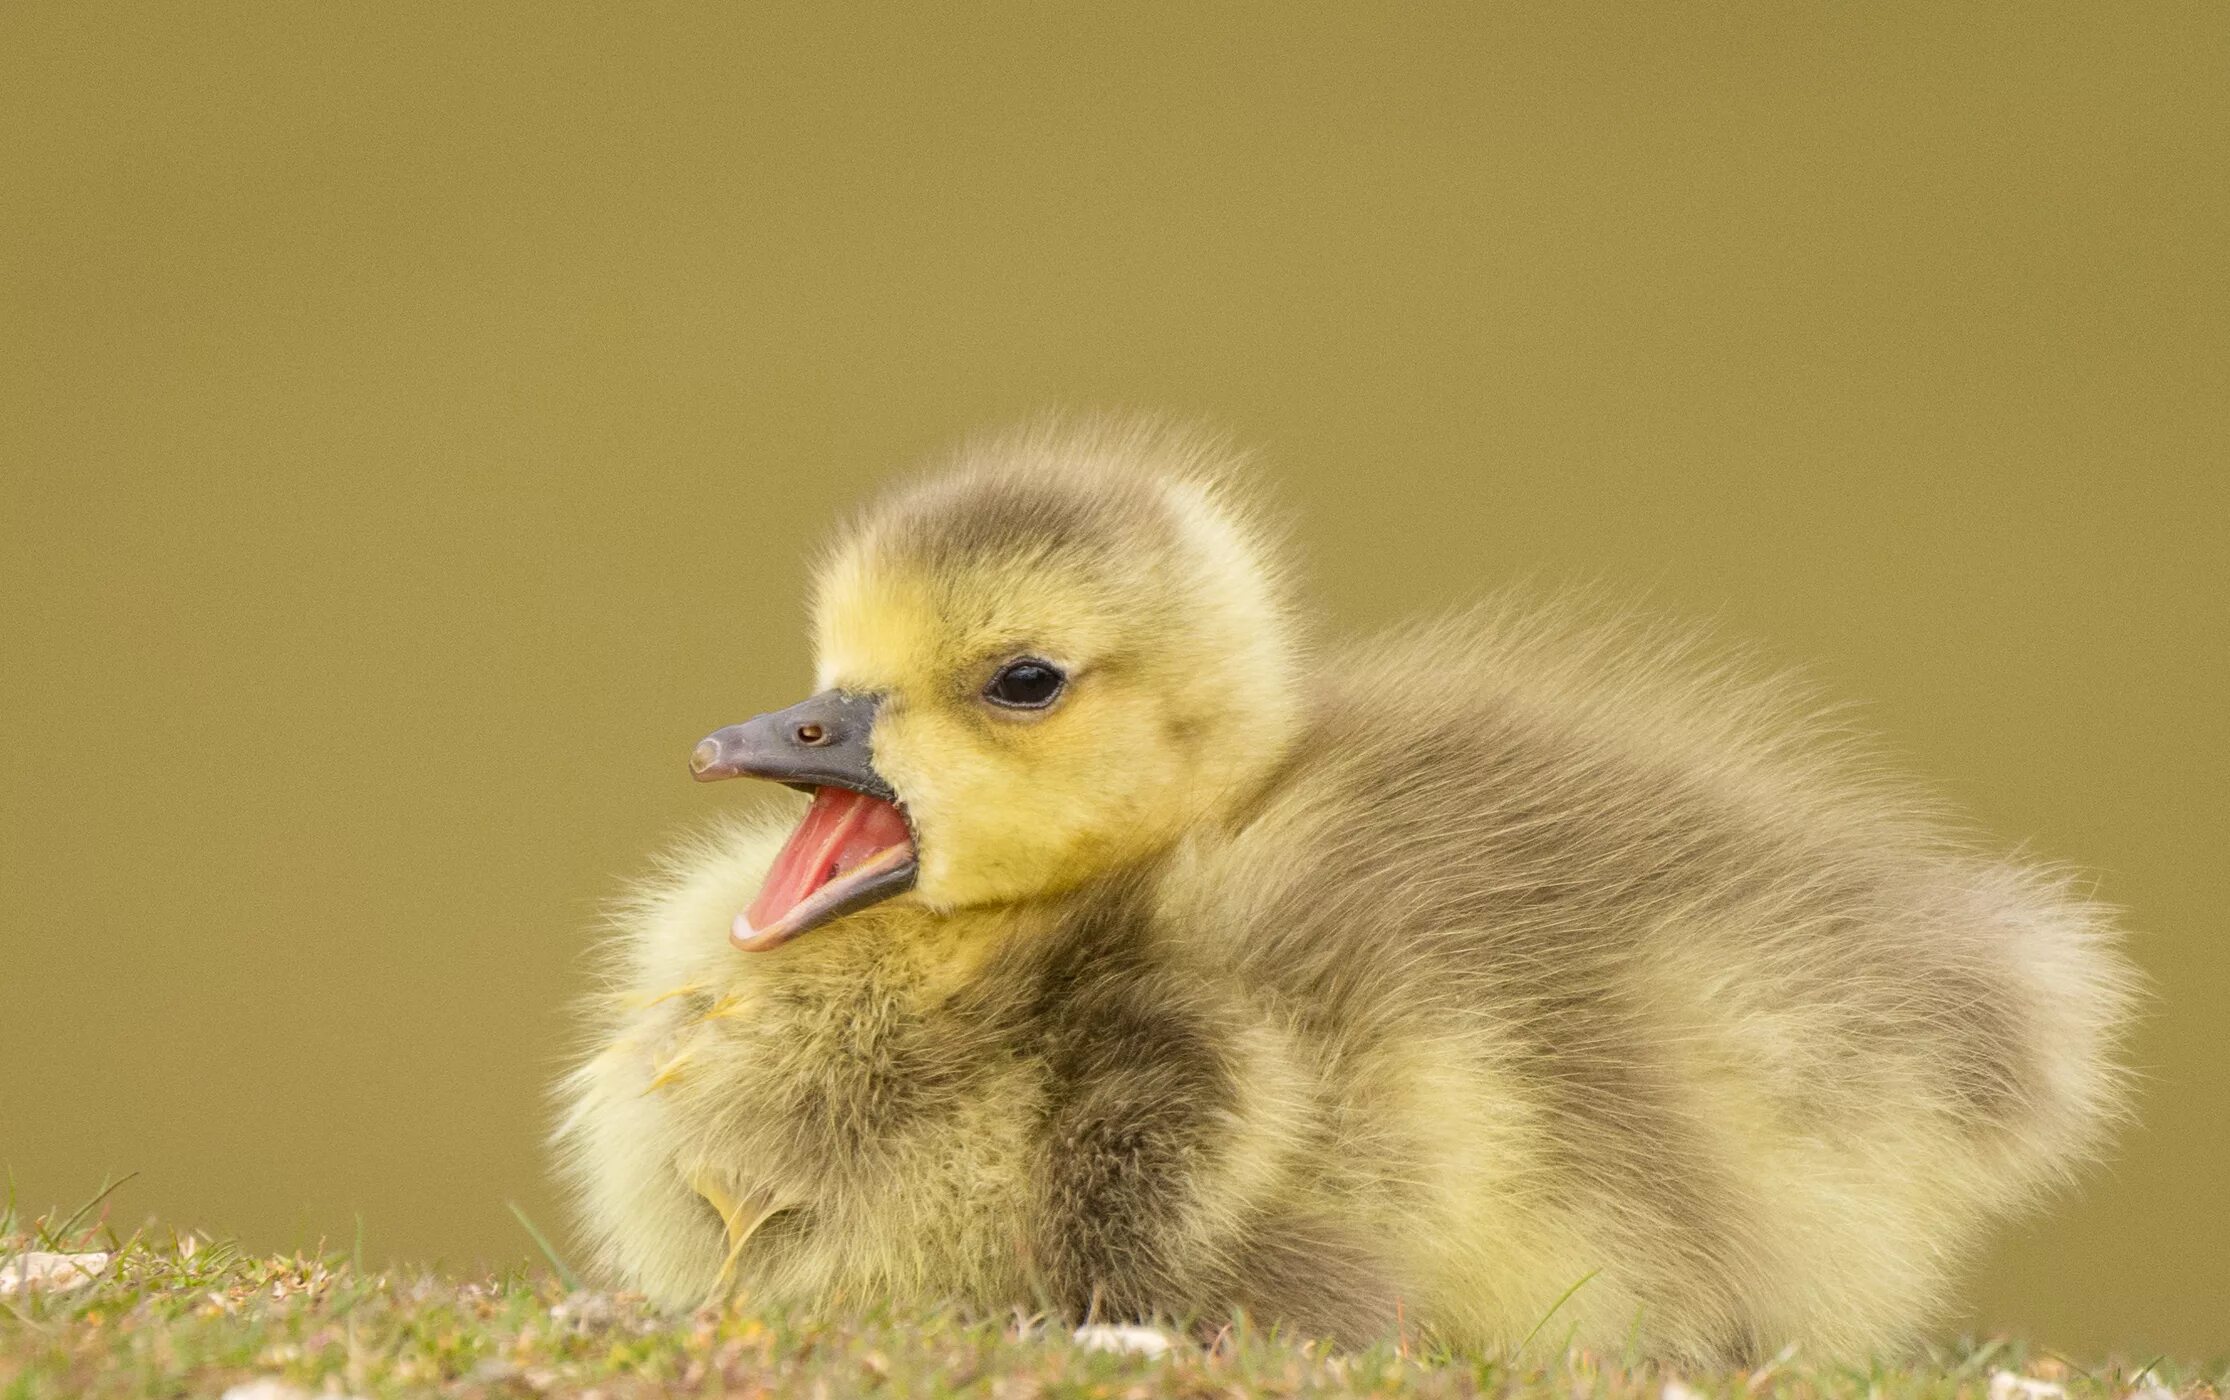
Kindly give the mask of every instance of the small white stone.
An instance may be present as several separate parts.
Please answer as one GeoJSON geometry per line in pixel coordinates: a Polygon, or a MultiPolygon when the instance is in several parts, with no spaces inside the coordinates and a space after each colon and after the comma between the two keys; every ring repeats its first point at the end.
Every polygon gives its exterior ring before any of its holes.
{"type": "Polygon", "coordinates": [[[2066,1393],[2064,1386],[2056,1383],[2022,1376],[2003,1370],[1992,1371],[1988,1388],[1989,1400],[2064,1400],[2066,1393]]]}
{"type": "Polygon", "coordinates": [[[1668,1379],[1663,1386],[1661,1393],[1661,1400],[1702,1400],[1700,1394],[1677,1379],[1668,1379]]]}
{"type": "Polygon", "coordinates": [[[355,1397],[324,1392],[314,1392],[275,1378],[265,1377],[235,1385],[223,1392],[222,1400],[356,1400],[355,1397]]]}
{"type": "Polygon", "coordinates": [[[617,1315],[617,1307],[609,1295],[591,1291],[575,1291],[551,1307],[553,1319],[570,1322],[581,1328],[593,1328],[611,1324],[617,1315]]]}
{"type": "Polygon", "coordinates": [[[2148,1370],[2140,1373],[2131,1380],[2132,1388],[2125,1400],[2178,1400],[2174,1389],[2148,1370]]]}
{"type": "Polygon", "coordinates": [[[1177,1346],[1176,1339],[1156,1328],[1130,1325],[1089,1324],[1077,1329],[1073,1335],[1076,1342],[1087,1351],[1112,1352],[1158,1357],[1168,1354],[1177,1346]]]}
{"type": "Polygon", "coordinates": [[[73,1253],[33,1251],[0,1263],[0,1295],[9,1295],[33,1286],[57,1290],[75,1288],[91,1282],[108,1266],[110,1254],[100,1251],[73,1253]]]}

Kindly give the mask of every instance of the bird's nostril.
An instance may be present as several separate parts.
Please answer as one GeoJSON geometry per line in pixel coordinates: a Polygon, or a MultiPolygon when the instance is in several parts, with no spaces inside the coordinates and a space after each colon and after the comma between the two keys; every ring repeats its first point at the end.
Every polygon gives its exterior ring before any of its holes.
{"type": "Polygon", "coordinates": [[[690,758],[690,766],[693,773],[702,773],[718,760],[720,746],[714,739],[706,738],[693,748],[690,758]]]}
{"type": "Polygon", "coordinates": [[[806,723],[798,726],[794,732],[797,742],[804,745],[817,746],[827,742],[828,736],[826,729],[818,723],[806,723]]]}

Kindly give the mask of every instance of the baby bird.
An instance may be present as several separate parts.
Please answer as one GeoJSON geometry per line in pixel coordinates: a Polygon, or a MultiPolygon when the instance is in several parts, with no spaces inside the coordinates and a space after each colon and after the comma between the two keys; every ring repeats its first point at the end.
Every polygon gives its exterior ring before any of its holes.
{"type": "Polygon", "coordinates": [[[1464,1349],[1515,1346],[1551,1315],[1554,1335],[1696,1361],[1733,1361],[1798,1341],[1818,1355],[1894,1350],[1928,1325],[1987,1226],[2035,1200],[2095,1153],[2122,1106],[2115,1052],[2133,986],[2106,915],[2053,873],[1980,850],[1909,793],[1864,768],[1779,685],[1701,660],[1680,636],[1567,607],[1490,606],[1359,645],[1304,651],[1277,557],[1214,441],[1146,424],[1037,426],[961,448],[947,472],[897,490],[845,532],[817,574],[817,695],[707,737],[690,759],[699,780],[754,775],[810,794],[807,808],[740,818],[681,850],[619,910],[590,1053],[561,1085],[560,1163],[606,1274],[675,1306],[739,1291],[775,1305],[1040,1305],[1079,1319],[1175,1319],[1209,1329],[1237,1315],[1356,1345],[1406,1327],[1464,1349]]]}

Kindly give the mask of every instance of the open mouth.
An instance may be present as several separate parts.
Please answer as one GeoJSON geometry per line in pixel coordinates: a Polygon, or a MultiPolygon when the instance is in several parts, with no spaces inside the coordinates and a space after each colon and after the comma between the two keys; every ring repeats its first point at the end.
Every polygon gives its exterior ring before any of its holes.
{"type": "Polygon", "coordinates": [[[815,787],[811,805],[776,857],[757,898],[734,922],[730,942],[740,950],[757,952],[775,948],[809,929],[912,888],[917,871],[915,842],[904,812],[891,801],[844,787],[815,787]]]}

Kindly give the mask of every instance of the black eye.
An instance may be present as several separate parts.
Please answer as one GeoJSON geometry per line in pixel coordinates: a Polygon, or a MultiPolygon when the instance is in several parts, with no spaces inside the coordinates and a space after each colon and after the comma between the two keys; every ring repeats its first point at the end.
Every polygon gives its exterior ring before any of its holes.
{"type": "Polygon", "coordinates": [[[1005,708],[1040,709],[1050,705],[1060,694],[1066,683],[1065,675],[1053,664],[1034,658],[1025,658],[1008,664],[993,677],[983,692],[986,699],[1005,708]]]}

